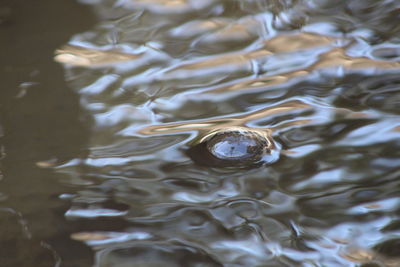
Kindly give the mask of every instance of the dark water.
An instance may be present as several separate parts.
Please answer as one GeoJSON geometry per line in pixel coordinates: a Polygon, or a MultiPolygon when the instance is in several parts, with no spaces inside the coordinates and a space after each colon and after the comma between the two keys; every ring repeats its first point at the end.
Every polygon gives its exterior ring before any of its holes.
{"type": "Polygon", "coordinates": [[[5,58],[2,68],[4,89],[1,93],[2,177],[0,190],[1,258],[4,266],[363,266],[400,266],[400,260],[400,25],[400,1],[350,1],[160,0],[82,1],[80,5],[71,1],[48,1],[37,6],[20,1],[8,2],[0,10],[1,47],[5,58]],[[268,163],[250,168],[201,164],[188,152],[193,145],[216,128],[244,127],[267,133],[273,137],[275,158],[268,163]]]}

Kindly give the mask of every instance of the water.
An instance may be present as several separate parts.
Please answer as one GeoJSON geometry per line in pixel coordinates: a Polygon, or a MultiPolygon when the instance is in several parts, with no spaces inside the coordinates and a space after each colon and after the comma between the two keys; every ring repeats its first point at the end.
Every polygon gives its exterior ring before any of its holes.
{"type": "Polygon", "coordinates": [[[31,64],[47,77],[57,77],[56,86],[23,76],[14,105],[5,104],[3,178],[1,214],[3,225],[16,233],[1,238],[16,260],[5,261],[11,266],[40,262],[49,266],[382,266],[398,266],[400,262],[399,206],[400,66],[400,3],[396,1],[282,1],[189,0],[169,1],[157,0],[83,1],[74,10],[91,10],[97,19],[87,17],[88,26],[67,33],[43,53],[55,53],[54,60],[63,67],[61,75],[54,76],[56,65],[49,60],[46,68],[31,64]],[[241,127],[267,133],[274,141],[274,159],[254,166],[207,165],[202,153],[189,153],[193,147],[216,129],[227,129],[241,127]],[[41,117],[57,125],[28,117],[30,107],[37,110],[33,118],[41,117]],[[42,85],[49,88],[34,98],[34,87],[42,85]],[[61,84],[63,89],[52,98],[51,93],[61,84]],[[15,125],[16,121],[24,125],[20,131],[15,125]],[[56,101],[55,108],[45,103],[56,101]],[[20,149],[18,143],[28,136],[20,149]]]}

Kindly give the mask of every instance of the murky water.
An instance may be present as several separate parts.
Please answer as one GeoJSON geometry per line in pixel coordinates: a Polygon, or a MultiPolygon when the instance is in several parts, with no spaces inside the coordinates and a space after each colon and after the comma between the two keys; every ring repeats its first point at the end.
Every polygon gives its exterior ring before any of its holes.
{"type": "MultiPolygon", "coordinates": [[[[400,266],[400,171],[400,1],[349,1],[177,0],[120,0],[82,1],[98,17],[93,26],[71,33],[68,40],[54,48],[54,60],[62,66],[65,91],[76,94],[69,101],[73,119],[58,125],[67,132],[55,139],[56,149],[34,158],[35,166],[29,167],[35,180],[7,187],[0,211],[19,234],[7,236],[5,244],[21,242],[16,248],[38,247],[28,255],[36,260],[43,253],[54,266],[384,266],[400,266]],[[233,129],[237,133],[253,131],[266,140],[256,141],[234,135],[224,139],[225,131],[233,129]],[[31,187],[38,187],[31,198],[31,187]],[[215,130],[224,132],[215,138],[215,130]]],[[[5,184],[23,171],[12,163],[24,150],[8,159],[7,142],[4,151],[5,184]]],[[[23,101],[25,87],[20,85],[19,101],[23,101]]],[[[42,98],[34,102],[40,111],[42,98]]],[[[4,122],[5,134],[11,126],[4,122]]],[[[48,129],[58,128],[49,124],[48,129]]]]}

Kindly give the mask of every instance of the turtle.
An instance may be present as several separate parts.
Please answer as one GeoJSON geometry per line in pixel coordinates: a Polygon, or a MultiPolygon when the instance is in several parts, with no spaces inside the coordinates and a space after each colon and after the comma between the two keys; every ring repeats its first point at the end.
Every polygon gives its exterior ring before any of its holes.
{"type": "MultiPolygon", "coordinates": [[[[143,135],[158,135],[193,131],[197,132],[196,137],[187,143],[188,147],[185,151],[188,156],[196,163],[201,165],[215,167],[237,167],[241,168],[256,167],[276,162],[279,158],[281,153],[281,145],[273,139],[273,133],[277,127],[256,128],[248,126],[249,122],[254,121],[279,114],[297,110],[309,110],[312,106],[297,100],[292,100],[248,113],[243,115],[226,117],[222,119],[219,118],[186,122],[170,123],[158,125],[153,125],[142,128],[137,132],[143,135]]],[[[296,124],[303,123],[297,119],[296,124]]],[[[280,125],[281,128],[286,125],[280,125]]]]}
{"type": "Polygon", "coordinates": [[[267,163],[274,163],[279,157],[278,144],[273,140],[270,129],[258,129],[241,126],[235,126],[231,127],[223,127],[214,129],[192,143],[191,147],[187,151],[187,153],[197,164],[216,167],[252,167],[261,165],[267,163]]]}

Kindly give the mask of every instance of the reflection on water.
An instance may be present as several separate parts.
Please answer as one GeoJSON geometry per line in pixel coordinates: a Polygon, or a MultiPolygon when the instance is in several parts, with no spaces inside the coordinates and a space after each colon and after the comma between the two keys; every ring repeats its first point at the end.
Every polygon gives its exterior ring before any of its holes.
{"type": "MultiPolygon", "coordinates": [[[[65,220],[82,225],[69,238],[92,248],[96,266],[357,266],[370,263],[391,266],[399,265],[399,225],[400,71],[400,29],[398,25],[400,5],[397,1],[315,1],[131,0],[87,1],[102,21],[92,30],[74,35],[69,43],[56,50],[55,60],[64,65],[65,79],[80,98],[80,103],[93,120],[87,156],[56,163],[38,162],[41,167],[53,166],[60,182],[74,188],[75,192],[58,195],[69,206],[63,215],[65,220]],[[193,161],[186,151],[215,131],[234,127],[264,132],[271,142],[258,143],[245,139],[256,156],[259,145],[276,144],[277,157],[268,165],[235,169],[217,164],[210,166],[193,161]]],[[[229,157],[225,144],[218,139],[215,155],[229,157]]],[[[236,156],[245,158],[243,147],[237,145],[236,156]]]]}
{"type": "MultiPolygon", "coordinates": [[[[162,262],[169,266],[218,265],[253,266],[266,264],[283,266],[316,265],[344,266],[375,261],[388,265],[394,260],[383,240],[396,238],[382,229],[393,223],[397,205],[395,200],[398,163],[397,147],[398,131],[397,102],[399,62],[394,60],[397,56],[385,56],[385,47],[391,47],[391,53],[396,53],[396,34],[391,32],[392,40],[379,39],[380,32],[375,23],[367,19],[364,24],[351,28],[363,15],[355,4],[333,6],[316,2],[271,3],[246,1],[228,3],[219,1],[119,1],[119,6],[138,13],[127,13],[116,21],[105,23],[107,30],[96,31],[76,36],[71,42],[76,46],[67,46],[57,51],[56,61],[68,64],[66,71],[71,84],[80,94],[84,106],[92,115],[95,122],[89,148],[91,153],[83,162],[73,160],[57,167],[57,171],[69,175],[67,182],[85,187],[71,198],[71,208],[65,214],[66,218],[126,221],[126,226],[107,232],[86,232],[73,234],[71,238],[85,242],[97,251],[98,266],[112,266],[133,263],[137,266],[157,266],[162,262]],[[281,159],[272,165],[249,170],[233,170],[196,165],[184,150],[210,131],[238,126],[268,131],[283,148],[281,159]],[[349,10],[354,10],[353,18],[345,23],[341,15],[349,10]],[[113,43],[104,42],[112,36],[113,43]]],[[[399,8],[382,4],[382,10],[399,8]]]]}
{"type": "Polygon", "coordinates": [[[105,65],[114,64],[130,60],[137,60],[140,55],[127,54],[125,53],[110,51],[104,51],[92,49],[87,48],[78,46],[71,45],[67,45],[62,48],[58,49],[56,52],[55,60],[58,62],[72,65],[77,66],[84,66],[88,67],[105,65]]]}

